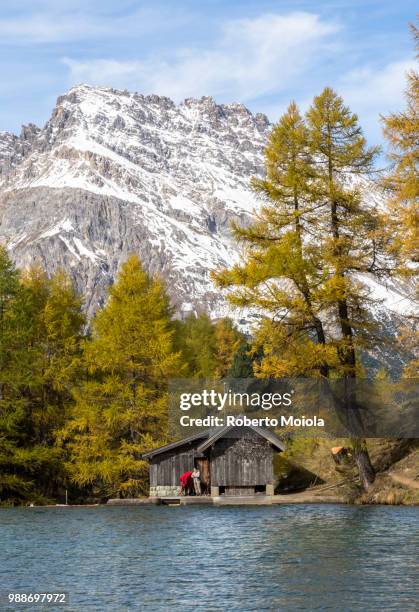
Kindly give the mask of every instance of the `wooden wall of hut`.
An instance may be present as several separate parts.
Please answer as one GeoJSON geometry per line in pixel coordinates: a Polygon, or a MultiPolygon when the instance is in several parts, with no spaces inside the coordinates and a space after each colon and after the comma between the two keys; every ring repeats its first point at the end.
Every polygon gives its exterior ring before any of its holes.
{"type": "Polygon", "coordinates": [[[155,486],[159,485],[164,486],[174,486],[179,485],[179,481],[180,475],[187,471],[193,470],[194,467],[195,449],[191,448],[182,451],[174,450],[170,452],[157,455],[151,459],[150,466],[150,485],[155,486]]]}
{"type": "Polygon", "coordinates": [[[251,431],[234,431],[234,437],[225,437],[218,440],[211,451],[211,484],[215,486],[238,487],[249,487],[262,486],[273,483],[273,450],[267,441],[251,431]]]}

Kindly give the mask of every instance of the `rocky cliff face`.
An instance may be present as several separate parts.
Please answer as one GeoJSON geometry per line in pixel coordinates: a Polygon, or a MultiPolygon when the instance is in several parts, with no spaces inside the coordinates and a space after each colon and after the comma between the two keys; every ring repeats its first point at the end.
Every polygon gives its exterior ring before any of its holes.
{"type": "Polygon", "coordinates": [[[148,96],[78,85],[59,99],[50,119],[42,130],[29,126],[23,129],[20,137],[5,133],[0,134],[0,220],[0,240],[6,242],[18,266],[39,262],[51,272],[61,267],[70,270],[79,288],[87,297],[86,309],[91,315],[103,301],[107,287],[130,252],[137,252],[150,272],[159,272],[166,278],[173,301],[180,312],[208,309],[215,318],[226,312],[226,305],[210,281],[209,271],[237,260],[237,251],[230,238],[229,227],[232,218],[245,222],[256,204],[249,188],[249,179],[263,172],[262,151],[270,125],[264,115],[253,115],[241,104],[216,105],[212,98],[188,99],[178,106],[166,97],[148,96]]]}
{"type": "MultiPolygon", "coordinates": [[[[188,99],[176,106],[170,99],[82,85],[75,87],[59,99],[50,119],[42,130],[31,124],[23,128],[20,136],[0,132],[0,241],[6,243],[18,266],[25,267],[37,261],[51,273],[60,267],[70,271],[79,289],[86,297],[86,310],[90,316],[104,300],[107,288],[129,253],[138,252],[148,271],[164,275],[177,313],[207,310],[214,319],[228,313],[226,302],[210,281],[209,271],[237,262],[239,253],[230,236],[230,224],[233,219],[246,223],[257,204],[249,188],[250,177],[263,175],[263,150],[270,128],[267,118],[260,114],[253,115],[241,104],[217,105],[212,98],[188,99]]],[[[386,318],[388,327],[412,306],[404,288],[382,285],[371,279],[363,278],[372,294],[383,299],[383,307],[375,315],[386,318]]],[[[251,312],[233,314],[238,321],[244,316],[251,323],[251,312]]],[[[377,205],[377,196],[369,192],[368,197],[377,205]]]]}
{"type": "Polygon", "coordinates": [[[33,124],[26,125],[28,126],[23,126],[20,136],[15,135],[7,132],[0,132],[0,180],[2,180],[13,168],[17,166],[30,151],[33,145],[33,143],[40,131],[38,127],[33,124]]]}

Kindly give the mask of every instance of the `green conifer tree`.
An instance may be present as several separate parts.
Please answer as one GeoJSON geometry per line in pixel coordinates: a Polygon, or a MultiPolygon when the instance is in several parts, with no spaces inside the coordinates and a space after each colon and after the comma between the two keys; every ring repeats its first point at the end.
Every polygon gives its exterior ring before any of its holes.
{"type": "Polygon", "coordinates": [[[227,374],[228,377],[235,378],[253,378],[255,375],[255,368],[259,363],[263,356],[260,352],[256,354],[251,344],[247,340],[243,339],[237,349],[233,356],[230,369],[227,374]]]}
{"type": "Polygon", "coordinates": [[[1,363],[0,436],[0,455],[1,475],[0,496],[9,503],[21,503],[26,500],[39,501],[55,498],[65,477],[62,465],[62,451],[56,444],[55,433],[64,425],[71,399],[70,387],[74,380],[74,362],[76,358],[84,318],[81,312],[81,304],[70,282],[61,274],[51,280],[40,270],[34,268],[21,278],[13,267],[5,251],[0,250],[1,300],[3,311],[0,355],[1,363]],[[66,371],[65,379],[57,374],[66,371]],[[53,321],[55,329],[50,328],[53,321]]]}
{"type": "Polygon", "coordinates": [[[200,378],[210,378],[214,377],[217,366],[217,361],[216,357],[217,349],[214,326],[209,317],[205,314],[201,314],[197,317],[192,313],[183,320],[176,323],[176,346],[182,356],[182,360],[185,365],[183,375],[187,377],[200,378]]]}
{"type": "Polygon", "coordinates": [[[185,320],[176,322],[176,346],[180,352],[184,363],[182,375],[186,377],[199,378],[222,378],[228,375],[234,354],[243,338],[243,334],[238,331],[231,320],[226,317],[214,322],[204,313],[197,316],[192,313],[185,320]]]}
{"type": "Polygon", "coordinates": [[[214,325],[214,336],[216,352],[215,351],[216,366],[214,374],[216,378],[225,378],[229,373],[232,364],[233,358],[239,346],[244,341],[244,335],[237,330],[231,320],[227,317],[217,321],[214,325]]]}
{"type": "Polygon", "coordinates": [[[12,263],[5,248],[0,245],[0,503],[15,503],[33,492],[33,483],[29,473],[25,472],[26,460],[21,454],[22,441],[24,436],[20,429],[25,413],[25,402],[20,393],[20,383],[19,366],[26,361],[24,352],[25,344],[22,322],[24,318],[22,310],[23,303],[19,275],[12,263]]]}

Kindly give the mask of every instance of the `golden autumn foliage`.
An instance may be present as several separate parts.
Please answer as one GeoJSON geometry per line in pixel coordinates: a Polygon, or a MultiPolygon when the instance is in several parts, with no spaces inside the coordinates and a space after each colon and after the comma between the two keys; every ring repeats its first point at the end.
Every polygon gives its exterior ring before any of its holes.
{"type": "Polygon", "coordinates": [[[248,227],[233,226],[234,235],[243,248],[243,261],[229,269],[220,271],[214,276],[219,286],[228,289],[229,302],[238,307],[250,306],[259,310],[265,320],[256,333],[256,342],[263,350],[264,356],[257,370],[259,375],[268,376],[307,375],[311,376],[358,375],[355,351],[369,344],[375,327],[368,313],[369,298],[355,275],[361,273],[376,273],[377,254],[382,247],[379,241],[380,216],[363,203],[362,178],[372,172],[377,149],[368,148],[356,117],[333,90],[326,88],[313,102],[304,118],[295,103],[291,103],[286,112],[273,128],[265,154],[266,178],[253,180],[252,186],[263,202],[254,222],[248,227]]]}
{"type": "MultiPolygon", "coordinates": [[[[389,146],[388,156],[391,163],[390,170],[381,183],[388,194],[388,211],[386,219],[393,255],[400,257],[402,274],[410,275],[414,269],[408,264],[419,261],[419,75],[417,70],[411,70],[407,75],[407,85],[405,93],[406,105],[404,110],[398,113],[393,113],[383,118],[383,130],[389,146]]],[[[412,26],[412,30],[418,50],[419,38],[418,29],[412,26]]]]}
{"type": "Polygon", "coordinates": [[[72,418],[68,423],[62,435],[70,454],[67,468],[71,478],[77,485],[87,488],[96,496],[133,496],[146,491],[147,475],[147,464],[141,457],[142,453],[165,440],[167,433],[167,379],[179,374],[179,356],[173,346],[174,330],[170,320],[171,312],[167,295],[161,281],[148,276],[137,257],[132,255],[122,267],[115,285],[110,289],[108,303],[97,315],[92,324],[92,336],[86,343],[84,352],[85,382],[74,392],[76,400],[72,418]]]}
{"type": "Polygon", "coordinates": [[[214,322],[205,314],[197,316],[190,314],[185,320],[176,322],[176,332],[175,345],[180,352],[183,365],[183,375],[187,377],[200,378],[222,378],[227,376],[231,366],[234,355],[243,339],[243,335],[234,326],[230,319],[224,318],[214,322]]]}
{"type": "MultiPolygon", "coordinates": [[[[242,245],[243,255],[240,263],[213,276],[219,286],[228,290],[227,295],[233,306],[255,308],[263,320],[255,332],[255,343],[263,357],[255,367],[256,376],[264,377],[322,376],[357,377],[361,371],[359,351],[376,343],[374,324],[369,312],[370,299],[358,277],[363,274],[376,275],[389,272],[379,267],[379,254],[384,252],[380,215],[363,198],[363,179],[372,173],[378,149],[368,148],[357,118],[332,89],[327,88],[316,98],[303,118],[295,103],[291,103],[286,112],[273,128],[265,154],[266,178],[253,180],[253,188],[262,200],[261,209],[255,214],[256,220],[247,227],[233,226],[234,237],[242,245]]],[[[364,441],[353,442],[362,483],[366,489],[375,478],[364,441]]]]}
{"type": "Polygon", "coordinates": [[[20,275],[14,267],[5,249],[0,249],[0,503],[23,503],[28,500],[42,503],[64,493],[65,477],[63,449],[57,443],[57,431],[67,422],[73,401],[72,389],[80,373],[81,343],[85,321],[81,308],[81,301],[68,277],[62,272],[58,272],[50,278],[42,271],[35,267],[20,275]]]}

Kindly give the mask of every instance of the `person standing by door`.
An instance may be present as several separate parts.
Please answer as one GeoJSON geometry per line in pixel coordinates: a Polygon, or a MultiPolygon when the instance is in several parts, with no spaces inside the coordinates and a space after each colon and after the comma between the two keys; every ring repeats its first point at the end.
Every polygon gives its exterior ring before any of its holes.
{"type": "Polygon", "coordinates": [[[193,480],[194,486],[195,495],[199,496],[202,494],[201,493],[200,472],[198,468],[194,466],[194,470],[193,470],[191,475],[193,480]]]}

